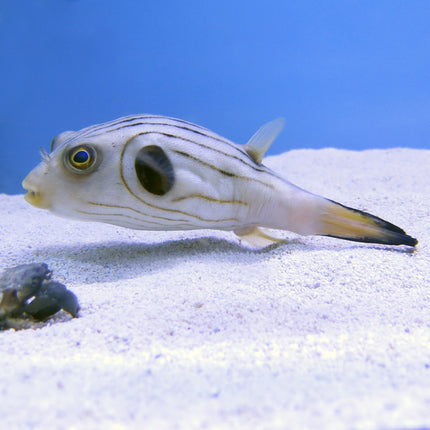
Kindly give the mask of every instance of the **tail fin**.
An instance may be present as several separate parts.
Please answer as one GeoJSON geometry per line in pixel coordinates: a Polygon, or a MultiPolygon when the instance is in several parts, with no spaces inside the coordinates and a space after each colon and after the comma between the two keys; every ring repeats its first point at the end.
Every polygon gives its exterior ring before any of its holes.
{"type": "Polygon", "coordinates": [[[419,242],[416,239],[406,234],[404,230],[380,218],[362,211],[345,206],[333,201],[328,200],[326,210],[322,216],[322,228],[321,235],[329,236],[354,241],[394,245],[405,245],[413,247],[419,242]]]}

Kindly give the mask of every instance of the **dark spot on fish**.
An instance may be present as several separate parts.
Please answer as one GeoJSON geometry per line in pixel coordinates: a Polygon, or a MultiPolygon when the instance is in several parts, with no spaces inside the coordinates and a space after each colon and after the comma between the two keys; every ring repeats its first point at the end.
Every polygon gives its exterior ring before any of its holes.
{"type": "Polygon", "coordinates": [[[135,169],[137,177],[142,186],[150,193],[155,195],[162,196],[166,194],[172,187],[175,179],[173,167],[169,159],[161,147],[154,145],[146,146],[138,151],[135,161],[135,169]]]}

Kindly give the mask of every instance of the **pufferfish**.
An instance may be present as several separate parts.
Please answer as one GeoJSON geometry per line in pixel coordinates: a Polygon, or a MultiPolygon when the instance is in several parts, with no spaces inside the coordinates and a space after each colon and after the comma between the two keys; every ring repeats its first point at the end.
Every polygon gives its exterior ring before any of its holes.
{"type": "Polygon", "coordinates": [[[26,201],[39,208],[47,209],[58,215],[88,221],[97,221],[134,229],[151,230],[175,230],[214,229],[232,231],[255,247],[260,248],[278,242],[266,229],[288,230],[303,235],[323,235],[354,241],[394,245],[416,246],[417,240],[398,227],[378,217],[308,192],[292,184],[262,164],[263,157],[284,126],[284,119],[278,119],[263,125],[245,145],[239,145],[205,128],[182,120],[153,115],[133,115],[85,128],[79,131],[66,131],[53,139],[50,153],[42,152],[42,162],[30,172],[23,182],[23,187],[27,190],[26,201]]]}

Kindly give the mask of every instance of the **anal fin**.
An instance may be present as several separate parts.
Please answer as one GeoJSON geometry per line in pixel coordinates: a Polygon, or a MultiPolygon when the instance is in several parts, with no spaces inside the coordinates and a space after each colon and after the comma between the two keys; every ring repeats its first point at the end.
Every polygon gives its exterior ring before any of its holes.
{"type": "Polygon", "coordinates": [[[248,244],[251,248],[256,249],[262,249],[270,246],[277,245],[285,241],[283,239],[274,237],[264,232],[262,228],[258,227],[247,227],[233,232],[248,244]]]}

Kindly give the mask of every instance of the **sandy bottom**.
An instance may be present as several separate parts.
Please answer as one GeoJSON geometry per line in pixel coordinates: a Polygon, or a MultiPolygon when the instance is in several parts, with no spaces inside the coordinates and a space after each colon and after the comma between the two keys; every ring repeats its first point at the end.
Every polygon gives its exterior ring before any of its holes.
{"type": "Polygon", "coordinates": [[[67,221],[27,205],[20,196],[0,195],[0,268],[31,262],[47,262],[55,277],[77,294],[82,308],[76,320],[62,313],[38,329],[0,331],[0,407],[1,429],[82,429],[223,429],[414,429],[430,427],[430,151],[402,149],[354,152],[329,149],[294,151],[267,159],[266,164],[299,186],[351,206],[366,210],[397,224],[421,241],[414,253],[408,248],[360,244],[322,237],[302,237],[286,232],[287,244],[260,253],[248,249],[231,233],[211,231],[177,232],[139,232],[106,225],[67,221]]]}

